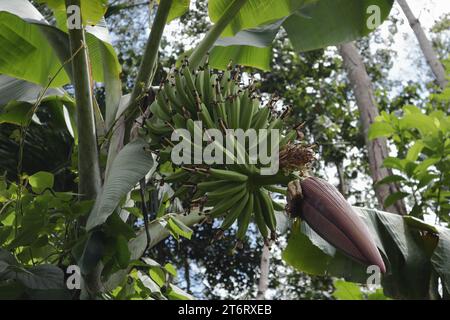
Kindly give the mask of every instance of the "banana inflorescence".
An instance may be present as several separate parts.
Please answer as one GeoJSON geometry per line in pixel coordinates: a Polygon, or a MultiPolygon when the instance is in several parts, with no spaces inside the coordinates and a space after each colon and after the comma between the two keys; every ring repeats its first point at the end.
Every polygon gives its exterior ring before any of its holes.
{"type": "Polygon", "coordinates": [[[386,273],[386,267],[369,230],[340,192],[332,185],[322,179],[315,177],[307,177],[301,181],[295,180],[289,183],[288,188],[288,211],[292,217],[299,217],[308,223],[311,228],[316,231],[319,235],[349,256],[365,265],[377,265],[382,273],[386,273]]]}
{"type": "Polygon", "coordinates": [[[232,160],[223,164],[208,164],[196,161],[193,155],[191,164],[180,165],[176,172],[165,177],[165,181],[177,185],[178,189],[176,195],[190,197],[192,203],[201,203],[202,207],[209,209],[209,214],[212,218],[224,217],[220,230],[225,230],[238,221],[237,239],[242,240],[253,217],[264,239],[274,239],[276,235],[276,225],[275,212],[283,208],[279,203],[273,202],[270,193],[286,194],[287,183],[298,176],[313,161],[313,153],[310,146],[296,143],[297,127],[283,131],[285,115],[289,112],[289,107],[277,112],[274,99],[263,105],[252,87],[241,87],[239,70],[230,68],[220,74],[213,73],[207,65],[193,73],[185,61],[180,69],[172,71],[162,85],[150,107],[151,114],[141,129],[141,134],[147,138],[151,149],[159,154],[160,163],[169,160],[175,144],[170,140],[175,129],[186,129],[189,134],[182,139],[190,144],[194,154],[196,150],[203,149],[209,145],[215,148],[215,152],[223,153],[224,159],[232,160]],[[269,151],[280,150],[282,156],[286,157],[286,151],[302,154],[301,161],[290,161],[289,170],[281,171],[272,175],[261,175],[261,169],[263,165],[259,159],[250,159],[250,152],[262,144],[268,145],[269,151]],[[229,129],[255,129],[256,134],[253,138],[247,137],[244,143],[231,134],[229,129]],[[216,129],[233,149],[225,148],[224,143],[210,137],[204,141],[207,129],[216,129]],[[281,133],[274,146],[270,129],[277,130],[281,133]],[[203,128],[199,131],[197,120],[202,122],[203,128]],[[260,134],[260,129],[267,129],[266,134],[260,134]],[[293,175],[294,170],[298,175],[293,175]]]}

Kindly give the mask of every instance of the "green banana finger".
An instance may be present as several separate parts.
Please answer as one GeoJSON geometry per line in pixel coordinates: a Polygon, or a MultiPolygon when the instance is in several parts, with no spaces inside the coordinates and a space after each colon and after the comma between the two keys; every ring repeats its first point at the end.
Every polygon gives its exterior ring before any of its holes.
{"type": "Polygon", "coordinates": [[[161,106],[158,102],[158,100],[155,100],[150,106],[150,111],[158,118],[165,121],[169,121],[171,119],[170,114],[166,113],[166,111],[161,106]]]}
{"type": "Polygon", "coordinates": [[[177,96],[179,96],[183,106],[189,111],[191,112],[195,112],[195,101],[191,101],[186,94],[184,84],[180,72],[176,72],[175,75],[175,83],[177,96]]]}
{"type": "Polygon", "coordinates": [[[231,123],[230,125],[232,129],[238,129],[240,126],[240,98],[238,97],[233,97],[231,101],[231,123]]]}
{"type": "Polygon", "coordinates": [[[163,90],[159,90],[157,94],[157,99],[156,99],[162,108],[163,108],[164,112],[170,116],[172,113],[173,112],[169,102],[167,98],[165,96],[163,90]]]}
{"type": "Polygon", "coordinates": [[[275,211],[285,211],[285,206],[282,204],[276,201],[272,200],[272,204],[275,211]]]}
{"type": "Polygon", "coordinates": [[[168,81],[166,81],[163,88],[166,95],[170,102],[174,105],[176,110],[181,113],[182,112],[181,105],[182,107],[182,103],[178,97],[175,93],[174,85],[173,85],[168,81]]]}
{"type": "Polygon", "coordinates": [[[251,125],[253,116],[253,108],[252,103],[250,99],[248,90],[246,90],[243,95],[241,99],[241,103],[240,126],[244,131],[249,129],[251,125]]]}
{"type": "Polygon", "coordinates": [[[213,120],[212,119],[210,114],[205,104],[203,102],[200,107],[201,109],[199,113],[199,118],[200,118],[205,122],[206,126],[210,129],[216,128],[213,120]]]}
{"type": "MultiPolygon", "coordinates": [[[[248,193],[247,189],[242,189],[242,190],[230,198],[226,198],[219,201],[209,213],[209,215],[213,218],[215,218],[221,215],[231,208],[238,201],[247,193],[248,193]]],[[[208,206],[209,204],[207,201],[206,205],[208,206]]]]}
{"type": "Polygon", "coordinates": [[[250,193],[248,199],[247,204],[238,218],[238,228],[236,236],[238,240],[243,240],[244,238],[250,222],[252,214],[254,210],[254,197],[253,193],[250,193]]]}
{"type": "Polygon", "coordinates": [[[172,132],[172,129],[168,126],[162,121],[156,118],[151,118],[153,119],[146,120],[146,126],[151,133],[158,135],[164,135],[168,134],[172,132]]]}
{"type": "Polygon", "coordinates": [[[211,75],[209,65],[205,65],[203,76],[202,81],[203,79],[203,98],[206,105],[211,105],[212,101],[211,97],[214,90],[211,83],[211,75]]]}
{"type": "Polygon", "coordinates": [[[238,193],[242,189],[247,187],[245,183],[230,183],[228,180],[228,185],[223,186],[220,188],[213,190],[215,191],[209,192],[207,193],[208,199],[221,198],[227,197],[234,194],[238,193]]]}
{"type": "Polygon", "coordinates": [[[258,193],[261,203],[261,209],[263,214],[264,220],[266,224],[271,231],[272,233],[276,232],[276,221],[272,200],[267,192],[261,188],[260,188],[258,193]]]}
{"type": "Polygon", "coordinates": [[[264,187],[267,191],[284,195],[285,196],[287,196],[287,188],[281,187],[274,185],[265,185],[264,187]]]}
{"type": "Polygon", "coordinates": [[[204,78],[205,76],[205,72],[204,70],[200,70],[197,74],[195,80],[195,84],[196,90],[198,93],[202,101],[205,101],[203,102],[207,103],[205,96],[205,92],[206,92],[208,88],[204,86],[205,82],[204,78]]]}
{"type": "Polygon", "coordinates": [[[184,78],[185,78],[189,96],[194,97],[195,97],[195,92],[197,91],[195,85],[194,80],[192,76],[192,74],[189,68],[188,67],[184,67],[182,71],[184,78]]]}
{"type": "Polygon", "coordinates": [[[233,207],[229,210],[228,214],[225,216],[224,220],[221,225],[220,229],[224,231],[231,227],[232,225],[243,212],[243,210],[247,205],[249,197],[249,193],[247,191],[238,201],[237,203],[234,203],[233,207]]]}
{"type": "Polygon", "coordinates": [[[256,130],[263,129],[267,127],[268,119],[270,113],[270,109],[266,107],[261,109],[260,109],[255,118],[255,122],[252,127],[256,130]]]}
{"type": "Polygon", "coordinates": [[[261,202],[259,198],[258,192],[254,192],[254,219],[257,226],[263,238],[263,239],[267,239],[269,236],[269,232],[263,216],[261,205],[261,202]]]}
{"type": "Polygon", "coordinates": [[[172,118],[173,124],[174,122],[174,127],[177,129],[182,129],[186,128],[186,120],[181,114],[177,113],[172,118]]]}

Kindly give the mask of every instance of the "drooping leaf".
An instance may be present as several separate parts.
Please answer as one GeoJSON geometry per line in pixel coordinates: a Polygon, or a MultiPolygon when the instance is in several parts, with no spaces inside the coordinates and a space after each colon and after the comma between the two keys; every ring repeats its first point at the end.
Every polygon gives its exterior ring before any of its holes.
{"type": "Polygon", "coordinates": [[[114,161],[111,168],[110,173],[106,180],[102,191],[97,198],[93,209],[88,219],[86,229],[90,230],[95,227],[104,223],[109,216],[114,212],[122,198],[137,184],[139,180],[147,174],[151,169],[153,165],[153,158],[151,154],[145,150],[146,143],[142,139],[138,139],[125,146],[117,156],[114,161]]]}
{"type": "Polygon", "coordinates": [[[400,123],[403,128],[415,129],[419,130],[422,137],[430,136],[434,136],[438,133],[438,129],[432,117],[421,113],[420,114],[414,113],[416,114],[409,114],[405,115],[401,120],[400,118],[400,123]]]}
{"type": "MultiPolygon", "coordinates": [[[[386,280],[389,279],[396,284],[397,288],[394,288],[397,294],[404,295],[408,294],[411,298],[425,298],[428,293],[429,283],[431,268],[431,264],[424,250],[423,246],[418,245],[416,231],[409,227],[403,217],[395,214],[377,211],[377,216],[383,227],[389,235],[389,239],[385,238],[385,243],[394,242],[389,245],[396,247],[391,249],[389,258],[392,267],[391,274],[386,280]]],[[[390,286],[388,292],[394,289],[390,286]]]]}

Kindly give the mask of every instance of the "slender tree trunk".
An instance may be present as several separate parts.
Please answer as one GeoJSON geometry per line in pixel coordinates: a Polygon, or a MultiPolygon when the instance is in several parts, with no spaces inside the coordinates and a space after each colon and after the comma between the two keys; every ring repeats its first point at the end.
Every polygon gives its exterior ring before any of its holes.
{"type": "MultiPolygon", "coordinates": [[[[92,90],[93,86],[91,77],[89,60],[85,37],[84,28],[69,30],[70,47],[72,55],[75,55],[72,61],[72,71],[77,111],[78,141],[78,170],[79,176],[78,193],[81,194],[80,198],[84,200],[95,199],[101,187],[101,180],[98,151],[94,113],[93,94],[92,90]]],[[[73,5],[80,6],[80,0],[66,0],[67,6],[73,5]]]]}
{"type": "Polygon", "coordinates": [[[448,82],[446,78],[446,72],[435,51],[430,40],[427,37],[421,25],[419,20],[415,17],[408,4],[406,0],[397,0],[397,1],[405,15],[411,27],[414,32],[417,39],[428,64],[432,70],[433,73],[439,86],[443,89],[445,88],[448,82]]]}
{"type": "Polygon", "coordinates": [[[339,181],[339,190],[341,194],[346,198],[349,192],[349,187],[348,182],[345,176],[345,172],[342,161],[336,161],[335,165],[336,165],[337,172],[339,181]]]}
{"type": "Polygon", "coordinates": [[[268,288],[269,282],[269,278],[270,256],[270,248],[266,245],[264,245],[262,250],[260,268],[260,277],[258,285],[258,290],[256,298],[256,300],[265,300],[265,295],[268,288]]]}
{"type": "MultiPolygon", "coordinates": [[[[368,140],[368,131],[371,125],[379,114],[374,95],[372,85],[361,56],[356,47],[352,42],[338,46],[343,59],[345,68],[354,93],[360,114],[360,119],[367,147],[371,174],[374,184],[393,173],[383,166],[383,161],[388,155],[388,150],[386,138],[379,138],[372,140],[368,140]]],[[[376,187],[375,192],[379,203],[385,210],[402,215],[406,214],[406,209],[403,201],[398,201],[393,205],[387,208],[384,207],[384,200],[391,194],[399,191],[398,185],[392,183],[390,184],[384,184],[376,187]]]]}
{"type": "Polygon", "coordinates": [[[189,292],[191,291],[191,287],[190,272],[190,267],[188,254],[188,250],[186,249],[185,249],[184,268],[184,275],[186,283],[186,291],[189,292]]]}

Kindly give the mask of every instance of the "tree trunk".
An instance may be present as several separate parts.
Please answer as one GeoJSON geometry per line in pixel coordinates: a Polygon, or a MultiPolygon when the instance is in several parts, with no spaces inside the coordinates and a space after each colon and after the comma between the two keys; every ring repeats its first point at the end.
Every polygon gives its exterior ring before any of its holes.
{"type": "Polygon", "coordinates": [[[188,253],[187,247],[185,250],[184,265],[184,276],[186,283],[186,290],[187,292],[191,292],[191,288],[190,273],[190,267],[188,253]]]}
{"type": "Polygon", "coordinates": [[[256,298],[256,300],[265,300],[265,295],[268,288],[269,282],[269,278],[270,256],[270,248],[266,245],[264,245],[262,251],[261,257],[260,272],[260,277],[258,285],[258,290],[256,298]]]}
{"type": "Polygon", "coordinates": [[[444,68],[432,46],[431,41],[427,37],[418,19],[414,15],[409,6],[406,0],[397,0],[397,1],[405,15],[411,27],[414,32],[423,53],[436,79],[439,86],[443,89],[445,88],[448,82],[446,78],[446,72],[444,68]]]}
{"type": "MultiPolygon", "coordinates": [[[[89,59],[87,51],[84,29],[69,29],[69,36],[71,53],[73,57],[72,64],[73,85],[74,85],[77,110],[78,142],[78,169],[79,177],[78,192],[82,200],[90,200],[95,198],[101,187],[101,180],[98,151],[96,131],[94,115],[93,94],[92,90],[93,86],[91,77],[89,59]]],[[[80,6],[80,0],[67,0],[67,6],[73,5],[80,6]]]]}
{"type": "Polygon", "coordinates": [[[345,172],[342,161],[336,161],[335,166],[336,166],[339,182],[339,190],[341,194],[345,197],[347,197],[349,192],[349,187],[348,182],[345,176],[345,172]]]}
{"type": "MultiPolygon", "coordinates": [[[[344,62],[344,66],[347,71],[349,80],[353,89],[360,114],[360,119],[367,147],[371,174],[374,184],[386,177],[392,175],[391,171],[383,167],[383,161],[388,155],[388,150],[387,143],[385,138],[379,138],[372,140],[368,140],[368,131],[371,125],[379,114],[374,95],[372,85],[361,56],[356,47],[353,43],[348,43],[339,46],[339,50],[342,56],[344,62]]],[[[399,191],[398,185],[392,183],[385,184],[375,187],[375,192],[379,203],[385,210],[402,215],[406,215],[406,209],[403,201],[398,201],[392,206],[385,208],[384,201],[389,195],[399,191]]]]}

